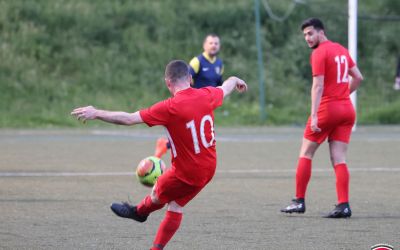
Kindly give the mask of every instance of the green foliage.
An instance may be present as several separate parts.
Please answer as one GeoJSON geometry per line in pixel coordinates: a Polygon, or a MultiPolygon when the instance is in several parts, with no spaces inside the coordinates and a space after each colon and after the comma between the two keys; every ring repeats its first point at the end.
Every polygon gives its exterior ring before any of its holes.
{"type": "Polygon", "coordinates": [[[398,124],[400,120],[400,101],[398,101],[385,105],[379,106],[375,108],[371,108],[368,112],[369,113],[364,113],[361,117],[362,120],[367,124],[398,124]]]}
{"type": "MultiPolygon", "coordinates": [[[[200,52],[204,35],[211,32],[219,34],[222,41],[221,57],[225,63],[225,76],[234,75],[242,77],[249,83],[250,91],[245,95],[233,94],[217,112],[217,123],[223,125],[239,125],[260,124],[259,117],[257,62],[255,39],[254,2],[237,0],[198,1],[150,0],[142,1],[40,0],[32,1],[0,1],[0,127],[80,126],[68,115],[74,107],[91,104],[106,109],[133,111],[147,106],[169,95],[163,83],[164,66],[170,60],[179,58],[188,61],[200,52]]],[[[309,111],[311,75],[309,64],[309,52],[298,26],[302,20],[310,16],[317,16],[325,21],[329,38],[347,45],[347,1],[310,0],[296,6],[294,12],[283,22],[272,21],[261,6],[262,45],[264,55],[267,125],[303,124],[309,111]]],[[[376,16],[400,16],[399,0],[366,1],[359,1],[359,20],[358,61],[365,78],[359,93],[359,123],[399,123],[400,119],[396,114],[399,107],[397,100],[400,93],[392,90],[396,60],[400,53],[398,38],[400,30],[399,20],[381,20],[376,16]]],[[[269,1],[272,9],[278,15],[284,14],[292,0],[269,1]]]]}

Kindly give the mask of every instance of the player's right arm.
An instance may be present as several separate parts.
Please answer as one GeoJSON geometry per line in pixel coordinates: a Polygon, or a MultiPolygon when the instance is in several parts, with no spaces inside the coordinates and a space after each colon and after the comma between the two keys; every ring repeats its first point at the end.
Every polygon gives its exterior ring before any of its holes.
{"type": "Polygon", "coordinates": [[[192,75],[192,76],[196,75],[199,71],[200,67],[200,62],[198,58],[196,57],[194,57],[189,63],[190,68],[190,72],[192,75]]]}
{"type": "Polygon", "coordinates": [[[230,77],[226,80],[223,82],[222,86],[216,87],[222,89],[224,93],[224,98],[229,95],[230,95],[233,90],[236,89],[239,93],[247,91],[247,84],[241,79],[237,77],[231,76],[233,77],[230,77]]]}
{"type": "Polygon", "coordinates": [[[189,64],[189,71],[192,77],[191,84],[191,86],[194,86],[195,82],[194,84],[194,79],[195,77],[198,73],[200,69],[200,62],[198,58],[196,57],[192,58],[192,59],[189,64]]]}
{"type": "Polygon", "coordinates": [[[110,111],[97,109],[92,106],[85,106],[87,107],[82,107],[74,109],[71,113],[71,115],[75,116],[78,120],[82,120],[84,122],[87,120],[93,120],[97,119],[109,123],[121,125],[132,125],[136,124],[143,123],[143,121],[138,110],[136,113],[130,113],[118,111],[110,111]]]}
{"type": "Polygon", "coordinates": [[[363,77],[360,71],[357,66],[353,66],[353,67],[349,69],[349,73],[348,73],[352,78],[350,82],[350,87],[349,85],[350,90],[350,94],[351,93],[356,90],[360,86],[361,82],[363,79],[363,77]]]}
{"type": "Polygon", "coordinates": [[[311,121],[310,125],[313,132],[320,132],[321,130],[318,126],[318,115],[317,115],[321,100],[324,88],[324,75],[313,76],[313,80],[311,92],[311,121]]]}

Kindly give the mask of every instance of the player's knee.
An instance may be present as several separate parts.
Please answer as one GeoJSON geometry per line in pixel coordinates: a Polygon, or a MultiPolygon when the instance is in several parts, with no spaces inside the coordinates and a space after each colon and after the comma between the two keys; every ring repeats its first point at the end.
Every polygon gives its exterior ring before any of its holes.
{"type": "Polygon", "coordinates": [[[341,164],[346,162],[345,157],[346,156],[340,155],[331,155],[330,157],[332,165],[332,166],[336,166],[337,164],[341,164]]]}
{"type": "Polygon", "coordinates": [[[150,197],[152,201],[152,203],[156,204],[160,204],[160,201],[156,193],[155,188],[156,190],[156,185],[155,185],[152,190],[151,195],[150,193],[150,197]]]}
{"type": "Polygon", "coordinates": [[[169,211],[171,211],[177,213],[183,213],[183,207],[178,204],[174,201],[172,201],[168,204],[167,209],[169,211]]]}
{"type": "Polygon", "coordinates": [[[152,193],[150,196],[152,201],[152,203],[156,204],[160,204],[160,202],[157,196],[156,195],[152,193]]]}
{"type": "Polygon", "coordinates": [[[302,149],[299,156],[302,158],[313,159],[315,152],[314,150],[304,149],[302,149]]]}
{"type": "Polygon", "coordinates": [[[299,157],[301,158],[305,158],[310,159],[312,160],[314,155],[315,154],[305,153],[300,153],[299,157]]]}
{"type": "Polygon", "coordinates": [[[303,141],[300,151],[300,157],[311,159],[313,158],[315,153],[319,146],[319,144],[315,142],[310,141],[304,138],[303,141]]]}
{"type": "Polygon", "coordinates": [[[330,159],[333,166],[334,166],[338,164],[345,163],[345,158],[346,158],[345,154],[333,150],[332,152],[331,150],[330,159]]]}
{"type": "Polygon", "coordinates": [[[334,165],[335,159],[335,158],[331,153],[330,158],[330,160],[332,164],[333,165],[334,165]]]}

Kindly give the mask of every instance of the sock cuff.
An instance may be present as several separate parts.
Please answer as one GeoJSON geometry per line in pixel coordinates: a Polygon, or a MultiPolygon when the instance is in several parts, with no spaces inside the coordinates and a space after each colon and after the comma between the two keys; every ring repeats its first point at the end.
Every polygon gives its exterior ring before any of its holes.
{"type": "Polygon", "coordinates": [[[334,167],[335,169],[341,167],[346,167],[347,169],[347,164],[345,163],[341,163],[334,165],[334,167]]]}
{"type": "Polygon", "coordinates": [[[312,161],[312,159],[307,158],[303,157],[299,157],[299,162],[302,161],[302,162],[311,163],[312,161]]]}
{"type": "Polygon", "coordinates": [[[171,211],[166,211],[166,217],[167,217],[174,220],[180,220],[182,219],[183,215],[182,213],[179,213],[171,211]]]}

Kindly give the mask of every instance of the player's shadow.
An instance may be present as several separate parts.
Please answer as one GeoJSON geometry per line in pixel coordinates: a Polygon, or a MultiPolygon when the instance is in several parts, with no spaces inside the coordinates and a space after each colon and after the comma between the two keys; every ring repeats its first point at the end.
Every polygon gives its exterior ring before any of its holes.
{"type": "Polygon", "coordinates": [[[373,215],[355,215],[350,218],[353,219],[363,219],[361,220],[370,219],[379,219],[396,220],[400,220],[400,215],[389,215],[381,214],[383,215],[375,214],[373,215]]]}
{"type": "Polygon", "coordinates": [[[340,218],[336,219],[330,218],[324,218],[324,214],[315,214],[309,215],[311,214],[306,215],[290,214],[284,214],[282,213],[278,215],[288,218],[293,219],[315,219],[336,220],[374,220],[378,219],[391,220],[400,220],[400,215],[387,215],[383,214],[379,215],[380,214],[368,215],[352,215],[351,218],[340,218]]]}

